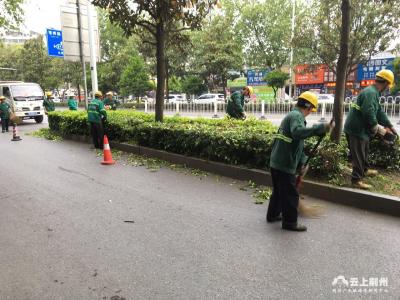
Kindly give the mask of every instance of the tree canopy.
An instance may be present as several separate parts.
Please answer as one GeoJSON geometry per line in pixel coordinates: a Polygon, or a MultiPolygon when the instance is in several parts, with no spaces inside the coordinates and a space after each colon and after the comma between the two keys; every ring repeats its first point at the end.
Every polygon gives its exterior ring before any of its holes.
{"type": "Polygon", "coordinates": [[[127,36],[133,35],[139,29],[145,30],[153,36],[156,42],[146,41],[154,46],[156,50],[157,66],[156,118],[157,121],[163,121],[163,109],[166,71],[165,58],[165,45],[169,38],[175,37],[179,37],[181,31],[200,28],[204,17],[209,12],[211,7],[217,3],[217,0],[176,0],[172,1],[142,0],[129,1],[125,0],[93,0],[92,3],[97,6],[108,9],[110,21],[119,25],[127,36]],[[175,26],[178,22],[181,26],[175,26]]]}
{"type": "Polygon", "coordinates": [[[22,21],[23,14],[22,5],[24,1],[25,0],[4,0],[0,1],[0,29],[15,29],[18,24],[22,21]]]}
{"type": "Polygon", "coordinates": [[[289,79],[289,74],[286,73],[279,70],[273,70],[266,75],[265,79],[272,88],[274,92],[274,99],[276,99],[277,91],[279,88],[283,88],[285,86],[285,82],[289,79]]]}

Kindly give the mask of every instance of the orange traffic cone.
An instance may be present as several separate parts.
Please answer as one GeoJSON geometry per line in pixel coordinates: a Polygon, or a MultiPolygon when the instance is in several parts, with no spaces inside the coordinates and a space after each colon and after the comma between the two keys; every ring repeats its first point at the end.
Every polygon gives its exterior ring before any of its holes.
{"type": "Polygon", "coordinates": [[[106,165],[111,165],[115,163],[115,162],[112,158],[112,154],[110,148],[107,136],[105,135],[104,134],[103,151],[103,156],[104,158],[101,164],[106,165]]]}

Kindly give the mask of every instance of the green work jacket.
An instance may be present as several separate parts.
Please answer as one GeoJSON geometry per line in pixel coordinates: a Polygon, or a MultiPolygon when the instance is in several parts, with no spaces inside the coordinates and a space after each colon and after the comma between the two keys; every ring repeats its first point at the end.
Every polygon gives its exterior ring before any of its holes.
{"type": "Polygon", "coordinates": [[[68,99],[68,102],[67,103],[70,111],[71,110],[76,111],[78,107],[77,101],[74,99],[68,99]]]}
{"type": "Polygon", "coordinates": [[[1,119],[9,119],[10,117],[10,109],[11,109],[9,104],[5,102],[4,103],[0,103],[0,115],[1,119]]]}
{"type": "Polygon", "coordinates": [[[323,135],[325,132],[325,128],[324,124],[315,125],[307,129],[304,115],[298,108],[294,108],[289,114],[285,116],[276,135],[272,149],[270,161],[270,167],[289,174],[295,174],[298,167],[305,164],[307,157],[304,153],[304,139],[314,136],[323,135]]]}
{"type": "Polygon", "coordinates": [[[93,99],[88,105],[88,121],[91,123],[101,123],[102,119],[106,121],[107,115],[105,108],[104,110],[104,105],[102,101],[98,99],[93,99]]]}
{"type": "Polygon", "coordinates": [[[104,106],[110,106],[112,110],[116,110],[117,108],[117,103],[115,99],[109,100],[107,97],[105,100],[104,98],[103,104],[104,102],[104,106]]]}
{"type": "Polygon", "coordinates": [[[54,101],[50,98],[46,98],[43,102],[43,106],[44,106],[47,112],[55,111],[55,106],[54,101]]]}
{"type": "Polygon", "coordinates": [[[346,120],[344,128],[344,132],[350,135],[355,136],[363,140],[369,140],[370,136],[370,132],[373,127],[378,124],[382,125],[386,127],[392,127],[392,125],[384,111],[383,111],[379,102],[380,93],[374,85],[371,85],[363,90],[358,96],[356,102],[351,104],[351,108],[346,120]]]}
{"type": "Polygon", "coordinates": [[[228,100],[226,111],[229,116],[233,118],[241,119],[243,117],[244,109],[244,96],[241,92],[237,91],[232,94],[228,100]]]}

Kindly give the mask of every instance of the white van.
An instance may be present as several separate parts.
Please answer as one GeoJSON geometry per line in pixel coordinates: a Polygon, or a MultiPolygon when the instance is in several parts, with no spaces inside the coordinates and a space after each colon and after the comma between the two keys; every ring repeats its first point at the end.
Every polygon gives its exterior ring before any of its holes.
{"type": "Polygon", "coordinates": [[[43,121],[44,113],[43,100],[44,102],[44,95],[43,91],[39,85],[35,83],[28,83],[17,81],[0,81],[0,95],[4,95],[15,113],[15,115],[21,119],[34,119],[37,123],[41,123],[43,121]]]}

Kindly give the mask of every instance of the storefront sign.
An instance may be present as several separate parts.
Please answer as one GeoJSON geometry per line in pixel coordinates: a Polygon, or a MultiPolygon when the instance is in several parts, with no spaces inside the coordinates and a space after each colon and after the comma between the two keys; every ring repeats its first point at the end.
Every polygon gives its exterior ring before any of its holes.
{"type": "Polygon", "coordinates": [[[384,69],[388,69],[393,71],[393,64],[394,58],[386,58],[384,59],[376,59],[368,61],[366,65],[359,64],[358,66],[357,79],[358,81],[367,80],[371,80],[375,79],[376,73],[384,69]]]}
{"type": "Polygon", "coordinates": [[[319,84],[324,82],[324,77],[325,67],[322,65],[316,65],[312,66],[308,65],[298,65],[295,69],[295,81],[296,85],[315,84],[319,84]]]}

